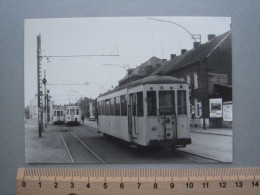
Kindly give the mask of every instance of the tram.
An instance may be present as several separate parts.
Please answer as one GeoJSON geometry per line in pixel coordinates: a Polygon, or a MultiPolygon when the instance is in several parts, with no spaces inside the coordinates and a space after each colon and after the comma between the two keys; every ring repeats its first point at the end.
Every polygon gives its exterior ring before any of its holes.
{"type": "Polygon", "coordinates": [[[142,146],[161,146],[166,145],[173,148],[185,147],[187,144],[191,144],[189,115],[190,111],[189,96],[189,85],[184,81],[173,77],[154,75],[126,84],[127,85],[117,87],[113,90],[101,95],[97,98],[98,116],[98,132],[105,134],[142,146]]]}
{"type": "Polygon", "coordinates": [[[53,118],[52,120],[54,125],[59,124],[63,124],[64,122],[64,117],[65,119],[64,113],[65,115],[64,110],[62,107],[55,107],[57,108],[53,108],[53,112],[52,116],[53,118]]]}
{"type": "Polygon", "coordinates": [[[69,125],[79,125],[81,120],[81,111],[79,106],[75,106],[69,105],[71,106],[66,106],[65,117],[65,123],[69,125]]]}

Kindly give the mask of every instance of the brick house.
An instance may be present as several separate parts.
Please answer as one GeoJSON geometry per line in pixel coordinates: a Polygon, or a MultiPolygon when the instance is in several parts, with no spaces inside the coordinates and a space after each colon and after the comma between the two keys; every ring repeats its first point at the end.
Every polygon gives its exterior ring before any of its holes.
{"type": "Polygon", "coordinates": [[[190,99],[191,105],[191,124],[195,125],[215,127],[232,126],[232,119],[226,121],[224,116],[224,105],[227,104],[231,105],[231,110],[225,110],[232,118],[232,55],[231,36],[231,32],[229,31],[216,37],[212,34],[208,35],[208,42],[201,44],[195,41],[193,49],[189,50],[181,50],[181,55],[177,56],[175,54],[171,54],[171,59],[155,70],[152,74],[162,74],[183,79],[190,85],[191,89],[190,99]],[[220,115],[214,115],[214,112],[218,111],[219,108],[220,115]]]}

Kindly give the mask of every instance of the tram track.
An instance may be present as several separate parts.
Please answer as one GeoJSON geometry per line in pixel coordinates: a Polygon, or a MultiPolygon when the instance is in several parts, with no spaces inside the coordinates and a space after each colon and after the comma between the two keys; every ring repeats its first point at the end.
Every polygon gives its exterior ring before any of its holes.
{"type": "Polygon", "coordinates": [[[64,126],[64,127],[57,128],[57,130],[61,138],[65,148],[70,158],[72,163],[83,163],[87,161],[87,162],[94,163],[101,163],[105,164],[106,162],[99,156],[84,142],[75,134],[67,127],[64,126]],[[80,153],[79,150],[86,155],[83,155],[79,156],[80,153]]]}
{"type": "Polygon", "coordinates": [[[202,163],[224,163],[226,162],[222,161],[212,158],[201,155],[196,154],[183,151],[177,150],[176,149],[176,153],[180,154],[178,155],[184,155],[180,157],[194,162],[201,164],[202,163]]]}
{"type": "MultiPolygon", "coordinates": [[[[100,163],[104,164],[106,163],[96,152],[94,147],[94,149],[87,144],[85,139],[77,135],[76,131],[75,131],[66,126],[62,126],[62,127],[57,128],[57,130],[60,136],[66,150],[71,160],[71,163],[100,163]]],[[[187,163],[191,162],[199,164],[208,163],[224,163],[226,162],[222,161],[216,159],[201,155],[188,152],[180,150],[176,150],[172,153],[170,152],[167,152],[159,158],[163,161],[174,157],[178,159],[184,159],[188,161],[187,163]]],[[[135,154],[136,156],[136,151],[131,150],[134,156],[135,154]]],[[[112,160],[106,159],[110,162],[112,160]]],[[[118,144],[118,143],[111,141],[114,143],[118,144]]],[[[160,155],[162,154],[157,154],[160,155]]]]}

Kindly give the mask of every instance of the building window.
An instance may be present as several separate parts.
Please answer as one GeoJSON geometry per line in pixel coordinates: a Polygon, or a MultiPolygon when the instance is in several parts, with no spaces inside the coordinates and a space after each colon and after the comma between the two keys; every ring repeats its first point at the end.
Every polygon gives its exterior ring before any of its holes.
{"type": "Polygon", "coordinates": [[[120,96],[121,111],[121,116],[127,116],[127,102],[126,95],[121,95],[123,96],[120,96]]]}
{"type": "Polygon", "coordinates": [[[194,89],[197,89],[198,87],[198,75],[195,71],[194,73],[194,89]]]}
{"type": "Polygon", "coordinates": [[[191,82],[191,79],[189,74],[187,74],[187,82],[190,86],[191,82]]]}
{"type": "Polygon", "coordinates": [[[55,110],[54,112],[54,116],[57,116],[57,112],[55,110]]]}
{"type": "Polygon", "coordinates": [[[143,92],[138,92],[137,95],[137,116],[144,116],[143,100],[143,92]]]}
{"type": "Polygon", "coordinates": [[[76,115],[79,115],[79,109],[76,109],[76,115]]]}
{"type": "Polygon", "coordinates": [[[147,91],[147,115],[150,116],[157,116],[157,104],[156,95],[156,91],[147,91]]]}
{"type": "Polygon", "coordinates": [[[178,115],[185,115],[187,114],[186,103],[186,91],[182,90],[181,90],[177,92],[177,96],[178,108],[178,115]]]}
{"type": "Polygon", "coordinates": [[[115,97],[115,116],[120,116],[120,98],[119,97],[115,97]]]}

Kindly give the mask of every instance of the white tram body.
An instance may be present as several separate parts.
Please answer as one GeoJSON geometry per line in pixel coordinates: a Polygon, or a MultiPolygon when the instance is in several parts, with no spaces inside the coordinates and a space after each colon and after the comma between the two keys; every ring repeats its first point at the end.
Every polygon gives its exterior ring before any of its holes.
{"type": "Polygon", "coordinates": [[[52,117],[53,124],[60,124],[64,123],[65,116],[63,115],[65,115],[64,110],[65,109],[61,108],[56,107],[58,108],[53,108],[53,112],[52,117]]]}
{"type": "Polygon", "coordinates": [[[98,112],[98,129],[100,133],[107,134],[129,142],[144,146],[169,145],[173,147],[184,147],[188,144],[191,144],[190,131],[190,122],[189,85],[184,81],[173,77],[165,76],[159,76],[150,76],[116,88],[112,91],[106,93],[97,98],[98,112]]]}
{"type": "Polygon", "coordinates": [[[65,116],[65,122],[66,124],[70,124],[79,125],[81,120],[81,111],[79,106],[68,106],[66,107],[65,116]]]}

